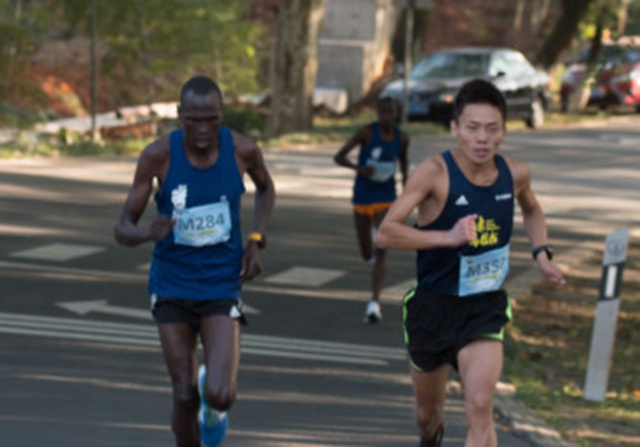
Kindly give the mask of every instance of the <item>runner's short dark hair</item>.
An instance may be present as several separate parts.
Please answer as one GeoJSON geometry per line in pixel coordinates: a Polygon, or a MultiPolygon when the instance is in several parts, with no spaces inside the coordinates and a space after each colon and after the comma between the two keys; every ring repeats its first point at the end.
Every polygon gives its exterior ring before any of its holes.
{"type": "Polygon", "coordinates": [[[182,103],[186,94],[190,92],[195,94],[204,96],[216,92],[222,100],[222,94],[221,90],[216,82],[208,76],[200,75],[196,75],[189,79],[182,87],[180,95],[180,102],[182,103]]]}
{"type": "Polygon", "coordinates": [[[474,79],[464,84],[456,96],[454,103],[453,115],[452,118],[457,122],[465,107],[470,104],[488,104],[497,108],[500,112],[505,123],[507,118],[506,102],[502,93],[496,88],[494,84],[488,81],[480,79],[474,79]]]}
{"type": "Polygon", "coordinates": [[[388,96],[382,96],[384,97],[379,97],[376,103],[376,106],[379,107],[383,105],[393,105],[397,107],[397,105],[396,101],[392,98],[388,96]]]}

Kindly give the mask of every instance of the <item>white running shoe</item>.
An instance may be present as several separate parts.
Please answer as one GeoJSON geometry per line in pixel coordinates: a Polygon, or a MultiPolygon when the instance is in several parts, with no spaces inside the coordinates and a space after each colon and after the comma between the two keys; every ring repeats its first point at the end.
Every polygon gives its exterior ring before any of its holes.
{"type": "Polygon", "coordinates": [[[378,302],[371,300],[368,304],[365,314],[364,321],[365,323],[374,324],[379,323],[382,319],[382,315],[380,306],[378,302]]]}

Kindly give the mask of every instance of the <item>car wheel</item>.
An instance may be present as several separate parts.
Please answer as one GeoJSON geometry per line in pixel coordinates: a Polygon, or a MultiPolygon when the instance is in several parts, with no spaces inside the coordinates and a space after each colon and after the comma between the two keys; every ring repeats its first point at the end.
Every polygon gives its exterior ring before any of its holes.
{"type": "Polygon", "coordinates": [[[538,129],[543,125],[544,121],[544,107],[542,102],[539,98],[535,98],[531,105],[530,115],[525,121],[527,127],[534,129],[538,129]]]}

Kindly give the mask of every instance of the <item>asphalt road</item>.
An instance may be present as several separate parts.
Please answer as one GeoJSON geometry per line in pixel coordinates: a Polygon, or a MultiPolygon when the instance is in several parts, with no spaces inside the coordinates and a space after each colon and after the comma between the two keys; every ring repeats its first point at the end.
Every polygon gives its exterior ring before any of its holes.
{"type": "MultiPolygon", "coordinates": [[[[0,160],[0,268],[2,308],[0,318],[0,446],[29,447],[42,444],[58,446],[173,446],[169,425],[171,396],[155,329],[147,312],[146,271],[151,245],[128,250],[113,243],[112,231],[133,174],[134,158],[54,160],[0,160]]],[[[245,301],[254,309],[244,333],[238,400],[231,414],[228,446],[413,446],[418,443],[412,415],[412,392],[401,336],[399,296],[413,278],[413,253],[391,252],[387,284],[383,299],[384,322],[374,327],[361,324],[368,293],[369,269],[358,257],[349,202],[351,179],[348,171],[334,166],[328,152],[312,151],[269,151],[266,158],[278,185],[277,208],[269,229],[269,248],[264,252],[265,274],[245,288],[245,301]]],[[[510,134],[503,148],[504,152],[529,162],[540,201],[548,214],[550,233],[559,261],[575,247],[599,247],[607,233],[621,226],[631,226],[634,237],[638,237],[640,122],[632,118],[618,127],[510,134]]],[[[446,446],[463,446],[466,427],[463,402],[453,390],[446,408],[446,446]]],[[[516,276],[532,268],[526,240],[519,224],[512,245],[512,275],[516,276]]],[[[422,138],[411,144],[412,163],[449,146],[448,138],[422,138]]],[[[530,445],[500,427],[500,444],[514,447],[530,445]]],[[[245,230],[252,218],[250,189],[242,205],[245,230]]]]}

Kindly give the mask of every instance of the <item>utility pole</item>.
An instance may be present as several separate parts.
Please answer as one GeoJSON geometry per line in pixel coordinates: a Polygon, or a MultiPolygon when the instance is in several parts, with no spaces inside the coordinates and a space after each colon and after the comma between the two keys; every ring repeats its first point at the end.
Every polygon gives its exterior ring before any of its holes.
{"type": "Polygon", "coordinates": [[[90,50],[91,56],[91,137],[93,142],[97,142],[99,138],[96,122],[97,98],[97,57],[96,52],[97,30],[97,0],[91,0],[90,10],[91,18],[91,46],[90,50]]]}

